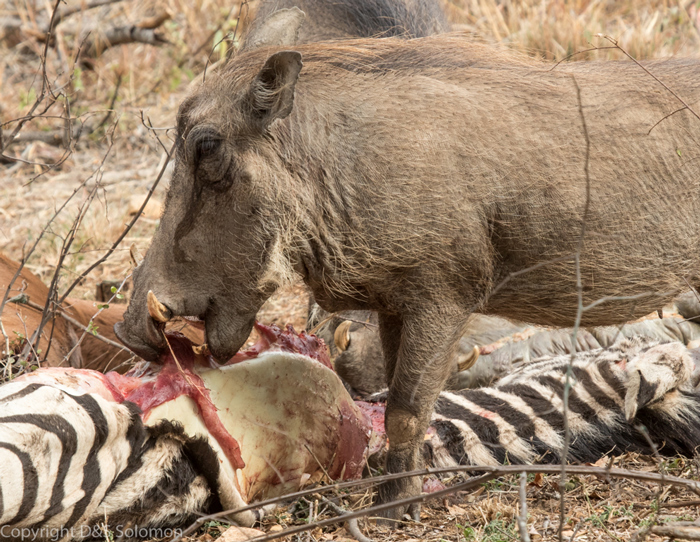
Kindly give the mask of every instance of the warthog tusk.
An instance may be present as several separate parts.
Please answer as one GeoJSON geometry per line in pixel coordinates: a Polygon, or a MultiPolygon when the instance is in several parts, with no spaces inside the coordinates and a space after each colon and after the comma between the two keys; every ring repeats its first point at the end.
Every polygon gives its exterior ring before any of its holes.
{"type": "Polygon", "coordinates": [[[463,359],[458,361],[458,372],[464,371],[470,368],[475,364],[479,357],[480,353],[480,349],[478,346],[474,346],[473,350],[463,359]]]}
{"type": "Polygon", "coordinates": [[[134,266],[134,267],[138,267],[142,262],[144,258],[143,257],[138,249],[134,243],[130,247],[130,254],[131,260],[134,266]]]}
{"type": "Polygon", "coordinates": [[[341,323],[336,329],[334,335],[334,342],[337,348],[340,352],[347,350],[350,343],[350,335],[349,330],[352,323],[351,321],[347,320],[341,323]]]}
{"type": "Polygon", "coordinates": [[[192,349],[195,355],[201,355],[199,354],[206,356],[210,355],[210,351],[208,346],[209,345],[205,343],[200,346],[194,345],[193,344],[192,349]]]}
{"type": "Polygon", "coordinates": [[[149,315],[156,321],[162,323],[168,322],[172,317],[171,311],[164,305],[158,301],[154,293],[149,289],[147,297],[147,303],[149,315]]]}

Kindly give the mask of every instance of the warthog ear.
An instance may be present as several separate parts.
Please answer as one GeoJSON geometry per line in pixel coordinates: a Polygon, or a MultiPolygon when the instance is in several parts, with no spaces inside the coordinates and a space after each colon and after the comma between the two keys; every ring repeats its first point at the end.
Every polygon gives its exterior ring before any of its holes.
{"type": "Polygon", "coordinates": [[[296,45],[299,31],[305,19],[305,13],[297,7],[287,9],[281,9],[277,11],[260,21],[256,21],[251,29],[248,33],[244,41],[243,50],[250,50],[262,47],[268,47],[275,46],[279,47],[296,45]]]}
{"type": "Polygon", "coordinates": [[[302,65],[301,54],[295,51],[281,51],[270,56],[253,82],[251,90],[251,102],[254,118],[261,123],[261,128],[266,129],[274,120],[286,118],[292,111],[295,87],[302,65]]]}

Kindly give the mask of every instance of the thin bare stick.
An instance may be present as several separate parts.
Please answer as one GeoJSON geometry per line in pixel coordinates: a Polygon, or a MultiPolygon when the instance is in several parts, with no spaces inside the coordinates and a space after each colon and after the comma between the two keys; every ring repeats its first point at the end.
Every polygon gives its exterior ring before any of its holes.
{"type": "Polygon", "coordinates": [[[668,503],[661,503],[658,505],[662,508],[670,509],[672,508],[695,507],[700,506],[700,500],[692,500],[690,501],[683,501],[668,503]]]}
{"type": "Polygon", "coordinates": [[[155,180],[152,184],[141,206],[137,211],[133,218],[127,225],[119,236],[105,254],[91,265],[77,277],[64,293],[58,302],[59,306],[65,300],[76,286],[94,269],[101,264],[112,254],[134,226],[137,221],[141,216],[147,204],[164,175],[171,157],[174,149],[174,144],[168,152],[164,163],[155,180]]]}
{"type": "Polygon", "coordinates": [[[3,380],[6,381],[12,378],[12,370],[13,360],[11,356],[10,346],[10,342],[2,321],[2,318],[0,318],[0,330],[3,336],[5,345],[4,347],[3,362],[3,380]]]}
{"type": "Polygon", "coordinates": [[[115,89],[106,114],[104,118],[99,122],[95,129],[96,130],[100,128],[106,124],[109,120],[114,111],[114,109],[122,81],[123,77],[121,71],[117,76],[117,80],[115,85],[115,89]]]}
{"type": "Polygon", "coordinates": [[[663,122],[663,121],[679,112],[684,111],[682,110],[688,109],[684,106],[680,108],[679,108],[668,114],[663,117],[652,126],[647,133],[647,135],[650,135],[654,128],[663,122]]]}
{"type": "MultiPolygon", "coordinates": [[[[127,352],[131,352],[121,344],[111,340],[95,332],[90,330],[89,326],[86,326],[66,313],[64,309],[60,308],[57,311],[58,315],[77,328],[89,333],[99,340],[111,346],[127,352]]],[[[10,303],[24,304],[43,313],[44,307],[34,302],[27,295],[21,295],[9,300],[10,303]]],[[[66,356],[66,358],[69,358],[73,351],[79,344],[80,340],[66,356]]]]}
{"type": "Polygon", "coordinates": [[[527,498],[526,494],[527,478],[527,472],[521,472],[520,477],[519,497],[520,505],[520,512],[517,518],[517,522],[520,536],[522,542],[530,542],[530,538],[527,527],[527,498]]]}
{"type": "MultiPolygon", "coordinates": [[[[132,352],[120,344],[105,338],[98,334],[96,330],[92,327],[95,319],[119,294],[123,288],[126,282],[131,276],[129,273],[123,280],[110,299],[105,304],[97,305],[101,308],[91,317],[87,327],[84,327],[83,332],[78,340],[71,350],[64,357],[64,362],[69,359],[75,350],[79,347],[86,336],[87,332],[102,340],[109,341],[108,344],[121,347],[120,349],[129,353],[132,352]]],[[[88,368],[98,360],[95,359],[86,364],[84,368],[88,368]]],[[[110,364],[116,355],[110,360],[110,364]]]]}
{"type": "Polygon", "coordinates": [[[584,164],[585,186],[585,200],[580,233],[574,261],[575,265],[577,296],[577,311],[572,333],[572,353],[567,366],[563,396],[564,441],[561,457],[561,468],[559,481],[560,503],[558,536],[559,542],[563,542],[563,533],[566,517],[566,465],[571,439],[568,416],[569,399],[573,380],[573,365],[578,332],[585,309],[583,305],[583,289],[581,273],[580,260],[584,244],[587,223],[590,210],[591,190],[591,184],[589,167],[590,157],[590,139],[585,116],[583,110],[581,91],[575,76],[570,74],[576,89],[578,109],[581,121],[585,144],[585,160],[584,164]]]}
{"type": "MultiPolygon", "coordinates": [[[[235,3],[228,12],[224,18],[222,18],[219,24],[205,39],[197,48],[188,55],[184,56],[180,66],[185,62],[187,58],[194,58],[213,40],[216,35],[223,27],[230,17],[236,6],[235,3]]],[[[242,8],[242,4],[247,3],[247,0],[244,1],[239,8],[239,17],[240,15],[240,11],[242,8]]],[[[208,57],[207,62],[210,61],[208,57]]]]}
{"type": "MultiPolygon", "coordinates": [[[[358,525],[357,518],[346,520],[345,527],[349,534],[359,542],[373,542],[371,538],[366,537],[360,530],[358,525]]],[[[324,496],[320,496],[322,501],[335,511],[338,515],[343,516],[348,514],[348,511],[343,508],[324,496]]]]}
{"type": "Polygon", "coordinates": [[[164,37],[157,33],[155,29],[142,27],[142,25],[137,24],[135,25],[121,26],[108,29],[99,35],[95,35],[90,41],[84,51],[81,60],[83,61],[100,56],[106,50],[114,46],[132,43],[142,43],[155,46],[169,43],[164,37]]]}
{"type": "Polygon", "coordinates": [[[598,33],[596,36],[607,40],[611,43],[638,66],[646,72],[651,77],[666,89],[670,93],[687,109],[698,119],[700,120],[700,115],[698,115],[690,105],[673,90],[662,81],[625,50],[624,48],[619,45],[618,41],[611,37],[602,33],[598,33]]]}
{"type": "MultiPolygon", "coordinates": [[[[202,524],[228,516],[316,493],[323,493],[352,488],[364,488],[388,481],[432,474],[442,474],[459,472],[480,473],[486,474],[465,481],[474,483],[468,486],[459,484],[438,492],[389,503],[357,512],[353,512],[328,524],[363,516],[371,513],[417,502],[430,498],[438,497],[477,486],[484,482],[501,476],[518,474],[522,472],[554,475],[560,473],[560,467],[556,465],[505,465],[500,467],[484,466],[460,466],[445,468],[422,469],[409,472],[383,475],[359,480],[336,483],[328,486],[311,488],[258,502],[240,508],[227,510],[201,517],[196,520],[176,538],[171,542],[178,542],[198,529],[202,524]]],[[[570,475],[593,475],[604,480],[619,478],[655,483],[661,481],[661,476],[654,473],[631,471],[626,469],[577,465],[570,465],[567,470],[570,475]]],[[[685,488],[700,496],[700,482],[666,475],[663,482],[668,485],[685,488]]],[[[277,534],[276,538],[282,537],[302,531],[287,530],[277,534]]],[[[308,529],[325,526],[320,524],[304,526],[308,529]]],[[[258,542],[264,539],[255,538],[258,542]]]]}
{"type": "Polygon", "coordinates": [[[605,47],[593,47],[576,52],[566,56],[554,64],[548,71],[552,71],[556,68],[562,63],[578,55],[593,51],[609,49],[618,49],[614,46],[607,46],[605,47]]]}
{"type": "Polygon", "coordinates": [[[664,488],[665,464],[664,460],[661,458],[656,445],[651,439],[647,430],[642,424],[636,424],[635,429],[642,434],[650,447],[656,460],[661,477],[659,482],[659,486],[654,499],[657,505],[654,513],[648,525],[638,530],[633,536],[635,541],[642,541],[646,539],[650,533],[651,529],[658,524],[659,517],[661,509],[660,506],[664,488]]]}

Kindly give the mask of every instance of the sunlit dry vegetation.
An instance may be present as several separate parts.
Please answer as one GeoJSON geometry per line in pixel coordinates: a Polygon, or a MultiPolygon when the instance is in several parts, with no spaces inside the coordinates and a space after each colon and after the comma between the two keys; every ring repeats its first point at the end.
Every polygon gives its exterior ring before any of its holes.
{"type": "MultiPolygon", "coordinates": [[[[18,260],[49,219],[57,203],[66,199],[78,184],[92,176],[82,191],[99,182],[100,189],[95,201],[86,212],[64,268],[67,276],[86,268],[113,241],[145,195],[164,158],[162,143],[168,146],[177,105],[209,63],[215,63],[235,48],[256,3],[173,0],[155,0],[146,2],[105,0],[88,2],[59,3],[60,19],[47,46],[44,34],[51,17],[53,2],[7,1],[0,3],[0,109],[7,158],[0,177],[3,202],[0,213],[0,247],[18,260]],[[151,33],[152,43],[127,43],[110,47],[107,38],[117,30],[134,27],[151,33]],[[44,49],[46,53],[45,74],[50,90],[35,108],[42,91],[44,49]],[[23,124],[14,141],[9,140],[21,119],[23,124]]],[[[697,3],[660,0],[618,2],[598,0],[557,1],[449,0],[443,4],[455,29],[509,45],[535,56],[558,60],[578,52],[611,45],[596,34],[606,34],[619,40],[620,45],[638,59],[696,55],[699,48],[697,3]]],[[[111,258],[92,273],[82,290],[84,297],[92,295],[92,283],[103,277],[120,278],[129,270],[126,248],[134,242],[144,250],[156,225],[166,181],[157,190],[154,203],[111,258]]],[[[69,230],[82,197],[77,193],[72,204],[60,215],[28,262],[29,268],[47,278],[57,261],[62,234],[69,230]]],[[[622,57],[618,50],[607,48],[574,55],[571,60],[622,57]]]]}
{"type": "MultiPolygon", "coordinates": [[[[46,230],[35,252],[27,259],[27,267],[48,282],[64,252],[59,292],[108,251],[141,204],[166,159],[178,104],[207,69],[233,51],[256,8],[256,2],[201,0],[68,0],[63,2],[28,0],[0,0],[0,150],[0,250],[17,260],[24,257],[34,241],[46,230]],[[111,46],[108,38],[121,29],[138,28],[142,41],[111,46]],[[63,14],[47,42],[46,33],[55,6],[63,14]],[[52,215],[71,197],[69,205],[49,224],[52,215]],[[65,239],[73,231],[73,244],[65,249],[65,239]]],[[[638,60],[697,55],[700,51],[700,2],[680,0],[444,0],[444,7],[454,28],[546,60],[623,59],[623,54],[597,35],[609,35],[638,60]]],[[[615,487],[591,477],[573,478],[571,523],[566,529],[567,536],[583,535],[575,540],[627,540],[658,508],[656,485],[619,482],[615,487]]],[[[512,540],[518,536],[512,513],[517,503],[516,483],[508,479],[499,486],[489,486],[483,496],[460,496],[427,509],[425,523],[410,526],[405,538],[428,540],[512,540]]],[[[72,295],[93,299],[96,282],[106,279],[122,280],[130,272],[129,247],[133,242],[144,252],[157,225],[168,180],[167,173],[141,218],[109,258],[82,281],[72,295]]],[[[531,477],[527,491],[532,500],[532,541],[551,539],[558,497],[555,479],[531,477]]],[[[304,323],[306,304],[301,286],[279,294],[264,310],[267,321],[304,323]]],[[[266,519],[265,528],[309,521],[309,508],[301,504],[266,519]]],[[[311,532],[316,540],[341,540],[348,535],[343,530],[318,532],[311,532]]],[[[661,518],[680,518],[697,513],[697,506],[680,506],[661,518]]],[[[685,460],[674,472],[679,475],[696,476],[697,464],[685,460]]],[[[632,466],[656,471],[653,459],[626,458],[632,466]]],[[[692,494],[674,491],[671,501],[692,502],[692,494]]],[[[212,522],[201,539],[208,540],[222,529],[212,522]]],[[[370,534],[379,541],[394,538],[377,527],[370,534]]],[[[366,504],[366,496],[346,500],[348,506],[366,504]]]]}
{"type": "MultiPolygon", "coordinates": [[[[597,38],[597,34],[609,35],[618,41],[623,48],[637,59],[662,58],[676,55],[695,56],[698,49],[698,16],[696,2],[583,0],[565,1],[532,1],[455,0],[448,2],[447,9],[455,25],[508,44],[529,54],[548,59],[559,60],[584,50],[609,45],[597,38]]],[[[576,55],[573,60],[621,58],[620,52],[613,49],[604,49],[576,55]]]]}

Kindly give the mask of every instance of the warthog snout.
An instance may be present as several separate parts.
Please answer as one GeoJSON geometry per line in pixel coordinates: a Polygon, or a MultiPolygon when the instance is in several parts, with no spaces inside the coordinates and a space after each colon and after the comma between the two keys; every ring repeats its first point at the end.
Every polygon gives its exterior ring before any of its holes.
{"type": "Polygon", "coordinates": [[[118,322],[114,327],[114,331],[120,341],[133,352],[142,358],[149,361],[153,361],[157,359],[161,350],[165,348],[166,344],[162,332],[162,324],[151,316],[141,319],[138,324],[138,329],[134,329],[134,325],[133,312],[131,318],[128,310],[122,322],[118,322]]]}

